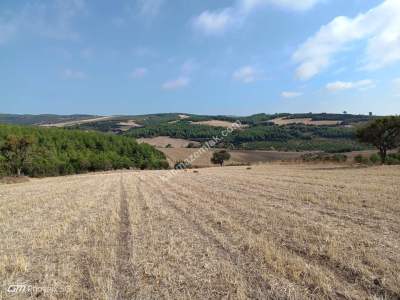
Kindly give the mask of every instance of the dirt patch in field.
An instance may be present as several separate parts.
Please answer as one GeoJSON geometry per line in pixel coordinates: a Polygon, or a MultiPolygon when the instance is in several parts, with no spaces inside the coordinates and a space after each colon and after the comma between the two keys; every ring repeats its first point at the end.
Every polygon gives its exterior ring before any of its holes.
{"type": "Polygon", "coordinates": [[[132,128],[137,128],[142,127],[144,126],[137,123],[133,120],[127,120],[129,121],[120,122],[116,125],[120,126],[120,128],[122,131],[126,131],[132,128]]]}
{"type": "Polygon", "coordinates": [[[164,136],[158,136],[160,137],[150,138],[141,138],[137,140],[140,143],[146,143],[152,145],[156,147],[163,148],[167,147],[167,145],[171,145],[172,148],[186,148],[191,142],[195,145],[200,145],[200,143],[199,142],[182,139],[173,138],[164,136]]]}
{"type": "Polygon", "coordinates": [[[330,120],[318,121],[314,121],[310,118],[299,118],[295,119],[285,118],[277,118],[270,121],[278,125],[300,124],[309,125],[323,126],[324,125],[339,125],[343,122],[341,121],[330,120]]]}
{"type": "MultiPolygon", "coordinates": [[[[303,153],[297,152],[262,151],[242,150],[233,150],[229,151],[231,155],[231,159],[225,163],[227,165],[252,164],[266,162],[278,161],[287,160],[292,160],[299,159],[303,153]]],[[[159,150],[163,152],[167,157],[171,163],[173,163],[187,159],[199,149],[193,148],[175,148],[160,148],[159,150]]],[[[220,149],[212,149],[214,150],[203,153],[193,164],[193,166],[198,167],[207,167],[214,166],[210,161],[214,151],[222,150],[220,149]]]]}
{"type": "MultiPolygon", "coordinates": [[[[204,121],[192,122],[192,124],[197,125],[206,125],[216,127],[232,128],[232,127],[236,129],[238,127],[234,127],[234,123],[226,121],[216,120],[210,120],[208,121],[204,121]]],[[[248,126],[247,125],[243,125],[240,127],[244,128],[248,126]]]]}

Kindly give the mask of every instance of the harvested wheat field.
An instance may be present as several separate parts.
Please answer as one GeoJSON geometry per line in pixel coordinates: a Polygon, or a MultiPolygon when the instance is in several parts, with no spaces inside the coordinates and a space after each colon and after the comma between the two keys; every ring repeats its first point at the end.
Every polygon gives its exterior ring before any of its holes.
{"type": "MultiPolygon", "coordinates": [[[[231,158],[229,161],[225,162],[225,165],[236,165],[255,164],[276,161],[288,161],[299,160],[305,152],[291,152],[273,151],[251,150],[230,150],[231,158]]],[[[172,166],[177,162],[183,161],[200,150],[197,148],[174,148],[161,148],[157,149],[164,153],[172,166]]],[[[200,168],[216,166],[211,161],[213,151],[209,151],[204,153],[193,162],[191,166],[200,168]]],[[[214,148],[213,150],[224,150],[214,148]]]]}
{"type": "Polygon", "coordinates": [[[188,140],[183,139],[173,138],[166,136],[157,136],[159,137],[149,138],[140,138],[136,140],[140,143],[146,143],[154,146],[163,148],[168,146],[169,145],[173,148],[182,148],[186,147],[191,143],[199,146],[200,144],[199,142],[188,140]]]}
{"type": "Polygon", "coordinates": [[[13,185],[0,185],[0,279],[3,285],[0,294],[1,299],[25,299],[29,297],[40,299],[312,299],[399,299],[400,292],[400,167],[383,167],[361,168],[347,166],[319,165],[270,164],[248,168],[244,167],[209,168],[196,171],[180,171],[165,181],[167,171],[117,172],[35,180],[13,185]],[[47,287],[49,290],[12,294],[8,287],[14,284],[24,284],[34,287],[47,287]]]}

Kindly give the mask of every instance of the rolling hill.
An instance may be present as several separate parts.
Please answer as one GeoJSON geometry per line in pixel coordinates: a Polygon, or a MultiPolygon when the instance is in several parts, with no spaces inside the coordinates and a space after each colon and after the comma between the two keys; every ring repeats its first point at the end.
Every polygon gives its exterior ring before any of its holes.
{"type": "MultiPolygon", "coordinates": [[[[150,139],[160,137],[191,141],[202,144],[214,137],[219,136],[234,124],[240,123],[241,126],[236,128],[217,143],[218,147],[223,148],[227,147],[238,150],[298,151],[310,151],[343,152],[367,150],[371,147],[355,142],[354,137],[355,127],[374,118],[373,116],[345,114],[334,114],[324,113],[290,114],[286,113],[276,114],[257,114],[249,116],[198,115],[183,113],[162,113],[158,114],[115,116],[74,115],[14,115],[0,114],[0,123],[5,123],[54,127],[63,127],[87,131],[96,131],[131,137],[138,139],[150,139]]],[[[170,143],[184,145],[187,143],[170,143]]]]}

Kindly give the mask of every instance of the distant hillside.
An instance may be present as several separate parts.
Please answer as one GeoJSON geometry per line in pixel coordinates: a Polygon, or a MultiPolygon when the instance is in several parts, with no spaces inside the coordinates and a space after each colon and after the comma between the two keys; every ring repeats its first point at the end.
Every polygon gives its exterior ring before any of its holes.
{"type": "Polygon", "coordinates": [[[0,123],[4,124],[27,125],[55,124],[56,123],[67,122],[81,120],[86,119],[95,118],[98,116],[88,115],[56,115],[50,114],[34,115],[24,114],[26,115],[10,114],[0,114],[0,123]]]}
{"type": "Polygon", "coordinates": [[[88,131],[96,131],[138,138],[168,137],[193,141],[202,143],[210,139],[214,136],[218,136],[231,124],[238,121],[243,125],[239,130],[235,130],[216,146],[221,147],[229,147],[235,149],[293,151],[312,151],[343,152],[367,150],[368,146],[356,142],[354,138],[355,127],[376,117],[373,116],[345,114],[318,113],[294,114],[285,113],[275,114],[268,114],[262,113],[249,116],[199,115],[180,113],[162,113],[156,114],[106,117],[86,115],[61,116],[53,115],[0,115],[0,123],[25,124],[58,127],[65,127],[88,131]]]}

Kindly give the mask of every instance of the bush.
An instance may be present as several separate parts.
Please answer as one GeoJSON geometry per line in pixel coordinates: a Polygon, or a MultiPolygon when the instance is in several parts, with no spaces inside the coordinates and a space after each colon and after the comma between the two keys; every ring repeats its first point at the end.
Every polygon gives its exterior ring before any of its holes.
{"type": "Polygon", "coordinates": [[[191,169],[192,167],[193,166],[189,163],[187,163],[183,161],[177,161],[174,165],[174,169],[180,169],[178,170],[185,169],[191,169]]]}
{"type": "Polygon", "coordinates": [[[332,161],[337,162],[346,162],[348,158],[346,155],[342,154],[336,154],[332,156],[331,159],[332,161]]]}
{"type": "Polygon", "coordinates": [[[190,142],[187,146],[187,148],[199,148],[199,147],[196,143],[190,142]]]}
{"type": "Polygon", "coordinates": [[[389,154],[387,158],[386,163],[389,165],[400,165],[400,154],[389,154]]]}
{"type": "Polygon", "coordinates": [[[378,164],[382,161],[381,160],[378,154],[372,154],[369,159],[372,164],[378,164]]]}
{"type": "Polygon", "coordinates": [[[302,155],[302,160],[305,162],[320,162],[322,161],[327,162],[331,162],[342,163],[346,162],[348,158],[346,155],[342,154],[337,154],[331,155],[323,153],[309,153],[302,155]]]}
{"type": "Polygon", "coordinates": [[[361,164],[367,164],[369,163],[369,159],[359,154],[360,155],[355,156],[354,158],[354,162],[361,164]]]}

